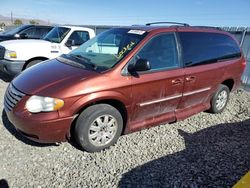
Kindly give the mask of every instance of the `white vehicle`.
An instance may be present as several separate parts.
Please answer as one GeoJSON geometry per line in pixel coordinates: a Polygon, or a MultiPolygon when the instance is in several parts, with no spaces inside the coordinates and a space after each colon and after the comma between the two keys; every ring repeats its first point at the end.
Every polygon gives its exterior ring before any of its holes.
{"type": "Polygon", "coordinates": [[[55,58],[63,54],[67,54],[72,50],[76,48],[91,38],[95,37],[95,33],[93,29],[83,27],[63,26],[59,26],[54,28],[41,40],[34,39],[16,40],[12,40],[0,42],[0,69],[8,74],[15,75],[27,68],[42,61],[55,58]]]}

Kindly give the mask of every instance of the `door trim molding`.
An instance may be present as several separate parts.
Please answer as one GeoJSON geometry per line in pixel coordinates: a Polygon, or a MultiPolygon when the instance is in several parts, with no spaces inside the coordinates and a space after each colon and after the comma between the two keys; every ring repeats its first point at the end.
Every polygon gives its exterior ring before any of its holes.
{"type": "Polygon", "coordinates": [[[183,96],[188,96],[203,92],[207,91],[211,89],[211,87],[206,87],[208,88],[204,88],[190,92],[187,92],[182,95],[182,94],[172,96],[160,99],[150,101],[142,103],[139,104],[140,107],[147,106],[147,105],[151,105],[153,104],[162,102],[175,99],[180,98],[183,96]]]}
{"type": "Polygon", "coordinates": [[[173,96],[160,99],[147,102],[141,103],[138,105],[141,107],[153,104],[162,102],[166,101],[171,100],[182,97],[182,94],[178,94],[180,95],[175,95],[173,96]]]}
{"type": "Polygon", "coordinates": [[[188,96],[199,93],[210,90],[212,88],[210,87],[206,87],[208,88],[204,88],[197,90],[195,90],[191,92],[187,92],[182,95],[184,96],[188,96]]]}

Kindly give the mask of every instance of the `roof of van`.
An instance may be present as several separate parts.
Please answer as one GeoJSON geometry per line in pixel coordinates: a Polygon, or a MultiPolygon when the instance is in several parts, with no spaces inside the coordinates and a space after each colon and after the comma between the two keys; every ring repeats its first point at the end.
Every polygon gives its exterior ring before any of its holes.
{"type": "Polygon", "coordinates": [[[132,25],[134,26],[130,26],[118,27],[119,28],[125,28],[133,30],[141,30],[149,32],[151,31],[160,30],[170,30],[177,29],[179,31],[193,31],[208,32],[212,32],[227,33],[227,32],[217,27],[201,26],[175,26],[177,25],[169,26],[156,26],[138,25],[132,25]]]}

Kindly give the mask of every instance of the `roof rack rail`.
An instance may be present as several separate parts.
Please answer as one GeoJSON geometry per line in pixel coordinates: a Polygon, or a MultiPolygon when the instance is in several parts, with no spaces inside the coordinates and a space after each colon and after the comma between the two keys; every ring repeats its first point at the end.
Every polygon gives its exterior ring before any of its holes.
{"type": "Polygon", "coordinates": [[[186,23],[172,22],[154,22],[150,23],[147,23],[146,26],[154,25],[159,24],[168,24],[179,25],[186,26],[190,26],[190,25],[186,23]]]}
{"type": "Polygon", "coordinates": [[[207,28],[210,29],[208,28],[212,29],[223,30],[221,27],[209,26],[193,26],[192,27],[203,28],[207,28]]]}

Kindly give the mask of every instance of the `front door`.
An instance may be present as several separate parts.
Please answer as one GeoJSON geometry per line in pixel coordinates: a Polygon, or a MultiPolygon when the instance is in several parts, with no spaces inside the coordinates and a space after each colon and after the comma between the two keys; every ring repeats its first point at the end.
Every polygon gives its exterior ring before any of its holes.
{"type": "Polygon", "coordinates": [[[180,66],[176,41],[176,37],[174,33],[166,33],[164,34],[160,34],[152,38],[133,58],[130,63],[134,63],[138,59],[145,59],[149,61],[151,68],[149,71],[137,72],[137,75],[132,77],[132,114],[130,118],[130,130],[138,130],[142,128],[148,127],[164,121],[170,122],[175,120],[175,110],[182,97],[184,74],[183,70],[180,66]]]}

